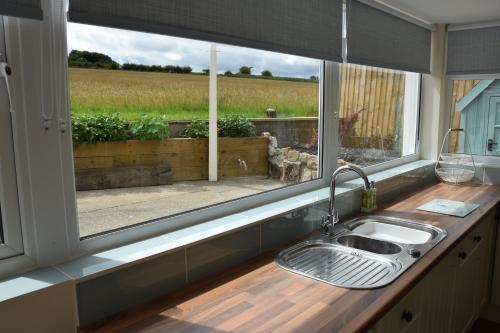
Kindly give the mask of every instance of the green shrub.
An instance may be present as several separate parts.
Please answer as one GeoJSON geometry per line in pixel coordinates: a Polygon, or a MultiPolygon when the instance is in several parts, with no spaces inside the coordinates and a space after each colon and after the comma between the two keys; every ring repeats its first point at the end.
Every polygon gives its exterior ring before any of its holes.
{"type": "Polygon", "coordinates": [[[84,142],[88,143],[92,143],[108,141],[116,141],[127,140],[129,136],[126,122],[117,115],[116,114],[106,115],[74,115],[72,118],[72,133],[73,143],[77,145],[84,142]]]}
{"type": "Polygon", "coordinates": [[[161,140],[169,136],[169,128],[164,117],[160,116],[152,116],[144,115],[138,120],[130,122],[129,127],[130,134],[133,139],[144,140],[161,140]]]}
{"type": "Polygon", "coordinates": [[[208,138],[209,132],[209,126],[207,122],[197,119],[193,119],[191,123],[185,126],[184,127],[181,131],[180,136],[186,138],[208,138]]]}
{"type": "Polygon", "coordinates": [[[219,120],[219,137],[246,137],[255,136],[255,126],[251,121],[244,117],[240,115],[229,115],[231,116],[226,116],[219,120]]]}

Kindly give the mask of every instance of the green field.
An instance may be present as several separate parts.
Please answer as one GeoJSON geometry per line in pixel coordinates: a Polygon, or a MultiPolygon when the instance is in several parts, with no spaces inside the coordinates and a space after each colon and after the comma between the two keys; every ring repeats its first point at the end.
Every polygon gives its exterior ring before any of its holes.
{"type": "MultiPolygon", "coordinates": [[[[208,118],[208,76],[188,74],[174,74],[147,72],[70,68],[70,95],[72,112],[78,114],[118,113],[125,119],[134,119],[146,114],[163,115],[169,120],[189,120],[193,118],[208,118]]],[[[265,117],[265,110],[270,107],[278,110],[278,117],[301,117],[318,115],[319,84],[314,82],[299,82],[280,80],[269,80],[249,78],[218,77],[218,110],[219,116],[230,114],[240,114],[250,118],[257,117],[265,117]]]]}

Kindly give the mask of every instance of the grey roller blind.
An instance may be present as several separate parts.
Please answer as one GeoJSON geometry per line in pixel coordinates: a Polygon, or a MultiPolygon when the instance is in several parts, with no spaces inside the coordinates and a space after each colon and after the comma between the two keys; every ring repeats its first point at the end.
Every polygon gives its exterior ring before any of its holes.
{"type": "Polygon", "coordinates": [[[0,15],[19,17],[26,18],[42,20],[43,18],[43,13],[41,7],[41,0],[0,0],[0,15]]]}
{"type": "Polygon", "coordinates": [[[448,31],[447,70],[447,74],[477,74],[500,73],[500,26],[494,27],[454,31],[448,31]]]}
{"type": "Polygon", "coordinates": [[[342,0],[187,0],[70,0],[68,18],[72,22],[83,23],[176,36],[224,43],[335,61],[341,61],[342,33],[342,0]]]}
{"type": "Polygon", "coordinates": [[[430,59],[431,31],[427,29],[355,0],[348,0],[347,5],[347,62],[352,63],[422,73],[430,73],[430,59]]]}

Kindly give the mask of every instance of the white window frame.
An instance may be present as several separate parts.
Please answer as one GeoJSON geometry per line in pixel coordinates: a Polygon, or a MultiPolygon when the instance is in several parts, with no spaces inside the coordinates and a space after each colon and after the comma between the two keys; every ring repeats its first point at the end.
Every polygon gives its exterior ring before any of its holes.
{"type": "MultiPolygon", "coordinates": [[[[0,259],[16,256],[23,253],[23,246],[20,217],[20,212],[17,187],[13,137],[12,128],[12,119],[10,109],[10,100],[7,91],[7,86],[4,78],[0,73],[0,226],[3,236],[0,233],[0,259]]],[[[3,22],[3,17],[0,15],[0,62],[6,62],[6,55],[3,22]]]]}

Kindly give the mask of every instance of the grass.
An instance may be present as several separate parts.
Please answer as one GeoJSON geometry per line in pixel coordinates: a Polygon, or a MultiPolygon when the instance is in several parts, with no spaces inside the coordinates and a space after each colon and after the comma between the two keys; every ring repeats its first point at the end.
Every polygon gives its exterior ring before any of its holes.
{"type": "MultiPolygon", "coordinates": [[[[93,69],[70,68],[70,87],[71,109],[74,114],[86,114],[117,113],[127,119],[135,119],[145,114],[165,116],[167,120],[189,120],[193,118],[208,118],[208,76],[146,72],[116,71],[93,69]]],[[[250,118],[265,117],[265,110],[270,107],[278,110],[278,117],[301,117],[318,115],[319,85],[313,82],[300,82],[276,80],[267,80],[248,78],[218,77],[218,115],[239,114],[250,118]]]]}

